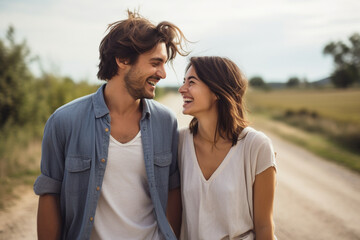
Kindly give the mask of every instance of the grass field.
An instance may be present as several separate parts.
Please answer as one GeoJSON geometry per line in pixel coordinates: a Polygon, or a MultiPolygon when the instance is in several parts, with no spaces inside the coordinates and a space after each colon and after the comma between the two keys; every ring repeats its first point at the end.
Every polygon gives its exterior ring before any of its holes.
{"type": "Polygon", "coordinates": [[[319,116],[337,121],[337,122],[354,124],[360,127],[360,89],[336,90],[285,90],[263,91],[250,90],[247,95],[247,103],[250,111],[263,111],[263,110],[275,112],[284,112],[288,110],[299,111],[305,109],[310,112],[316,112],[319,116]]]}
{"type": "Polygon", "coordinates": [[[338,90],[333,89],[323,90],[286,90],[258,91],[250,89],[246,97],[248,108],[251,116],[255,117],[256,121],[259,125],[266,127],[271,122],[273,123],[267,128],[282,137],[297,144],[322,157],[336,162],[360,173],[360,89],[338,90]],[[284,123],[301,130],[284,131],[285,127],[275,127],[274,120],[284,123]]]}

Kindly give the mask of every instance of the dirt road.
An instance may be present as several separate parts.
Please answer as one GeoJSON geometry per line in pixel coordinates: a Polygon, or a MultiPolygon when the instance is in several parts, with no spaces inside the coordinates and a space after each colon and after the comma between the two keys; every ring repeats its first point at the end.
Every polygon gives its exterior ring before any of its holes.
{"type": "MultiPolygon", "coordinates": [[[[317,157],[292,144],[285,142],[274,135],[266,132],[273,142],[277,155],[278,172],[277,177],[278,182],[276,192],[275,211],[276,234],[279,240],[288,239],[292,240],[309,239],[323,240],[334,239],[350,240],[360,239],[360,175],[317,157]]],[[[36,219],[37,197],[32,194],[31,189],[23,190],[24,195],[11,207],[0,212],[0,239],[36,239],[36,219]]],[[[161,101],[174,110],[178,117],[180,126],[186,126],[191,117],[181,115],[182,100],[178,95],[169,95],[161,101]]]]}

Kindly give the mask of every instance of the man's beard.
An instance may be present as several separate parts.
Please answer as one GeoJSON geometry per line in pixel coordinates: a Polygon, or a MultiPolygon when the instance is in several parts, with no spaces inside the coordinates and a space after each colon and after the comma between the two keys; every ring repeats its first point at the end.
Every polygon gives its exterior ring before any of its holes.
{"type": "Polygon", "coordinates": [[[147,78],[146,81],[143,75],[142,77],[134,68],[131,68],[128,73],[124,76],[125,86],[127,89],[129,93],[135,100],[139,99],[146,98],[152,99],[155,96],[146,93],[145,86],[147,82],[147,78]]]}

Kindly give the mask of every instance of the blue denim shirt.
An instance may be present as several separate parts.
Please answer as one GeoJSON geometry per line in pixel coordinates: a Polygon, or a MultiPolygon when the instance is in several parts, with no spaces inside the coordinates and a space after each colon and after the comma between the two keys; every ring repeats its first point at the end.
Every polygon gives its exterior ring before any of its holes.
{"type": "MultiPolygon", "coordinates": [[[[100,87],[96,93],[77,99],[57,109],[48,120],[45,127],[42,145],[41,174],[34,183],[34,192],[39,195],[46,194],[58,194],[60,198],[62,221],[62,239],[89,239],[96,216],[95,215],[97,204],[101,190],[105,170],[107,162],[110,131],[110,115],[104,99],[103,91],[106,84],[100,87]]],[[[153,100],[142,99],[142,117],[140,121],[140,126],[146,172],[148,180],[150,196],[154,205],[154,213],[160,230],[166,239],[176,239],[166,218],[165,212],[167,203],[168,191],[180,185],[177,163],[177,151],[178,137],[177,122],[175,116],[165,107],[153,100]]]]}

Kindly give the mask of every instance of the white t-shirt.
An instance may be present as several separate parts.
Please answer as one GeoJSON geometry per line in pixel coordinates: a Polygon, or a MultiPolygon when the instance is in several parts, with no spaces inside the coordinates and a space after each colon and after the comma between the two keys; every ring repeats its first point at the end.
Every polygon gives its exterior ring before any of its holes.
{"type": "Polygon", "coordinates": [[[108,160],[102,186],[101,193],[97,206],[91,238],[92,240],[103,239],[161,239],[157,223],[153,211],[154,207],[149,194],[147,177],[146,175],[140,130],[136,137],[129,142],[123,144],[119,142],[110,135],[110,140],[108,154],[108,160]]]}
{"type": "Polygon", "coordinates": [[[272,144],[269,138],[264,134],[247,126],[242,132],[236,145],[231,148],[221,164],[211,176],[208,180],[205,179],[198,164],[194,147],[193,136],[188,128],[180,130],[178,157],[181,179],[181,185],[183,208],[181,235],[181,239],[197,240],[226,239],[254,239],[253,210],[253,184],[255,180],[255,176],[270,167],[276,167],[275,158],[272,144]]]}

